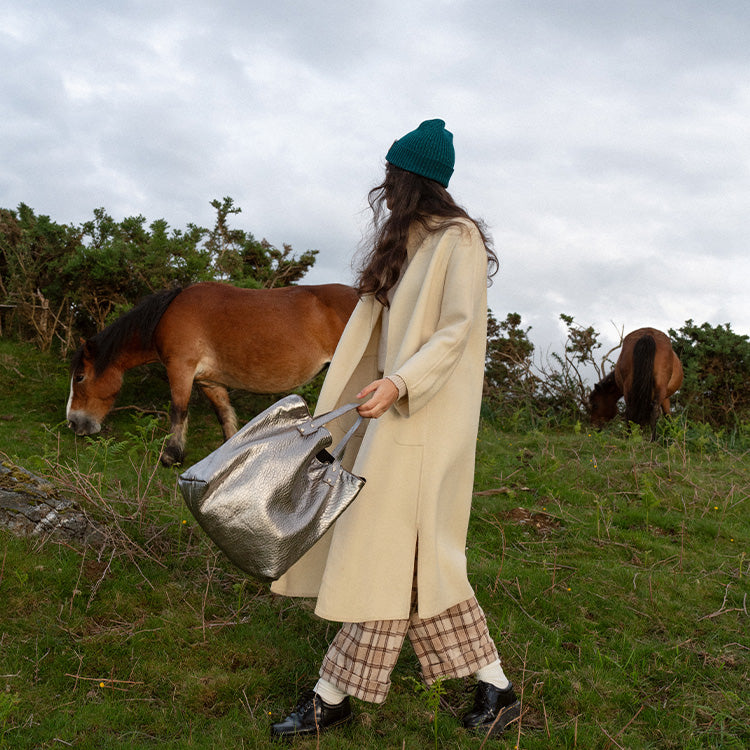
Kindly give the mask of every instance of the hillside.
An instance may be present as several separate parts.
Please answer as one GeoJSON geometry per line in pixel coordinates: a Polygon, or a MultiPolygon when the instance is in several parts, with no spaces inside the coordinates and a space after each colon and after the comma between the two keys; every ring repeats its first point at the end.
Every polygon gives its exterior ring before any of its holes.
{"type": "MultiPolygon", "coordinates": [[[[582,426],[510,433],[485,420],[479,434],[475,502],[468,543],[469,573],[524,709],[519,729],[493,746],[526,748],[735,749],[750,747],[750,611],[750,510],[749,431],[722,437],[699,425],[663,424],[657,444],[624,433],[620,424],[600,433],[582,426]]],[[[129,372],[119,405],[140,407],[115,411],[97,439],[76,439],[64,423],[69,378],[65,361],[0,338],[0,460],[17,483],[22,468],[39,478],[49,495],[79,512],[97,531],[85,543],[79,538],[19,536],[0,528],[0,748],[267,748],[268,725],[288,711],[293,695],[316,679],[318,663],[335,629],[312,615],[309,603],[280,600],[226,562],[191,519],[175,487],[176,470],[158,466],[158,452],[165,435],[167,390],[158,367],[129,372]]],[[[353,726],[320,741],[324,748],[480,748],[484,743],[461,729],[456,718],[470,698],[463,680],[444,683],[437,718],[430,713],[432,697],[419,690],[417,661],[407,647],[396,670],[391,696],[381,708],[357,702],[353,726]]],[[[219,444],[219,429],[206,403],[196,397],[191,411],[187,461],[197,460],[219,444]]],[[[269,401],[237,393],[238,412],[245,420],[269,401]]]]}

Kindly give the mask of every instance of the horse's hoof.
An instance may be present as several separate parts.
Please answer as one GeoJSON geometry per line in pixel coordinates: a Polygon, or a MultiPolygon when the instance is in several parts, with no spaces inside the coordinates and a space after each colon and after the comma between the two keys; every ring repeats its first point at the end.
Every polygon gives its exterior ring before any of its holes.
{"type": "Polygon", "coordinates": [[[173,466],[182,464],[184,456],[181,452],[173,451],[166,449],[162,454],[160,458],[162,465],[168,468],[173,466]]]}

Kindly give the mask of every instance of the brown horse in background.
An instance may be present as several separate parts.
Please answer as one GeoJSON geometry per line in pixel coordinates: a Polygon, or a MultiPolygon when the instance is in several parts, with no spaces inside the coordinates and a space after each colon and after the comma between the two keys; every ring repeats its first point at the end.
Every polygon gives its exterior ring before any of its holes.
{"type": "Polygon", "coordinates": [[[681,387],[683,380],[683,369],[679,359],[672,349],[670,340],[666,334],[654,328],[640,328],[630,333],[624,338],[620,355],[613,371],[595,386],[589,397],[592,423],[599,426],[612,419],[617,413],[617,402],[623,395],[625,400],[625,420],[644,426],[650,424],[652,441],[656,436],[656,425],[661,411],[667,416],[670,412],[670,397],[681,387]]]}
{"type": "Polygon", "coordinates": [[[171,391],[171,435],[160,459],[166,467],[183,461],[188,407],[194,380],[215,409],[226,440],[237,431],[237,419],[226,388],[236,388],[256,393],[283,393],[310,381],[330,360],[359,295],[352,288],[341,284],[294,286],[270,289],[244,289],[216,282],[205,282],[184,288],[164,291],[151,295],[103,330],[84,342],[73,356],[71,364],[71,387],[66,413],[69,425],[78,436],[99,433],[102,421],[110,411],[121,388],[125,371],[135,366],[158,361],[165,365],[171,391]]]}

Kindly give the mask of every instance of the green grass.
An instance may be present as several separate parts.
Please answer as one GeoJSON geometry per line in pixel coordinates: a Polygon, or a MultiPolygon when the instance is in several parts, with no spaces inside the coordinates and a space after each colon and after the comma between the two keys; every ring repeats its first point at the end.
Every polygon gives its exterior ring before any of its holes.
{"type": "MultiPolygon", "coordinates": [[[[469,572],[509,675],[524,700],[521,727],[484,747],[673,749],[750,747],[750,621],[747,598],[750,591],[748,435],[718,436],[697,425],[662,424],[660,442],[650,444],[616,426],[602,433],[579,429],[506,433],[486,420],[479,431],[475,505],[468,540],[469,572]]],[[[0,529],[0,748],[268,748],[268,725],[289,711],[298,693],[312,683],[335,625],[314,618],[309,603],[275,598],[265,586],[247,578],[219,555],[187,513],[175,486],[176,471],[157,467],[156,458],[168,424],[163,417],[125,409],[112,414],[101,437],[77,440],[63,423],[68,380],[65,362],[0,339],[0,457],[49,478],[105,528],[107,543],[97,550],[40,538],[20,539],[0,529]]],[[[391,695],[382,707],[356,702],[354,724],[319,741],[323,748],[480,748],[484,741],[461,730],[458,718],[471,697],[463,681],[446,681],[437,718],[432,709],[434,698],[415,688],[419,665],[407,646],[395,671],[391,695]]],[[[120,402],[163,411],[169,395],[158,367],[129,374],[120,402]]],[[[205,402],[195,398],[188,437],[188,462],[195,461],[218,444],[220,432],[205,402]]],[[[244,420],[268,401],[240,394],[238,411],[244,420]]],[[[317,747],[314,739],[296,746],[317,747]]]]}

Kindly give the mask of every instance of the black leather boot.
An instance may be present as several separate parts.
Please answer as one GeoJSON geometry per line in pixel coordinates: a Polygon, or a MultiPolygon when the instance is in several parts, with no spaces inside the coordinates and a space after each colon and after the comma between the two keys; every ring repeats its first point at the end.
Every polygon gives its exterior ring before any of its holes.
{"type": "Polygon", "coordinates": [[[282,721],[271,726],[271,734],[273,738],[291,738],[297,736],[305,736],[314,735],[345,723],[352,718],[350,703],[348,695],[340,704],[328,704],[312,690],[308,690],[301,698],[292,713],[282,721]]]}
{"type": "Polygon", "coordinates": [[[503,732],[510,723],[519,718],[520,714],[520,704],[514,692],[512,683],[502,690],[486,682],[478,681],[476,687],[475,702],[471,711],[464,715],[463,722],[465,727],[478,733],[487,734],[494,736],[503,732]]]}

